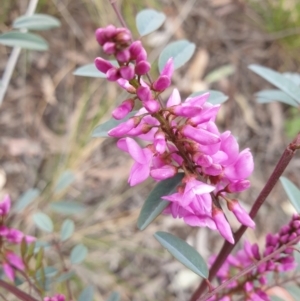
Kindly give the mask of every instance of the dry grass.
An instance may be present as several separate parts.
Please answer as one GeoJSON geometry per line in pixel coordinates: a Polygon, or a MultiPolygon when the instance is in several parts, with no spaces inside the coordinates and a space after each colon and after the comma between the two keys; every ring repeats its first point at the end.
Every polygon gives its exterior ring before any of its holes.
{"type": "MultiPolygon", "coordinates": [[[[152,234],[159,230],[169,231],[187,239],[206,257],[220,247],[221,240],[218,234],[202,229],[190,229],[180,221],[165,217],[161,217],[143,232],[137,231],[136,222],[142,203],[154,184],[149,181],[137,187],[129,189],[126,182],[131,161],[117,150],[114,140],[91,139],[91,132],[96,125],[110,118],[111,109],[124,98],[124,94],[114,85],[103,80],[74,77],[71,72],[78,66],[88,63],[101,54],[94,37],[95,28],[111,23],[118,24],[108,1],[91,0],[80,1],[76,0],[50,1],[40,0],[37,12],[53,14],[61,20],[62,28],[41,33],[50,43],[50,51],[44,53],[23,51],[19,60],[12,80],[0,112],[0,193],[9,192],[15,201],[21,194],[32,187],[42,190],[40,197],[19,215],[13,216],[11,223],[46,241],[53,238],[36,230],[31,215],[38,211],[46,212],[54,219],[57,235],[65,216],[52,212],[48,204],[62,200],[74,200],[86,205],[87,209],[80,214],[71,217],[76,223],[76,233],[64,246],[63,251],[67,261],[70,248],[81,241],[89,248],[89,254],[84,264],[74,267],[79,277],[71,283],[76,295],[86,284],[92,284],[97,288],[97,300],[104,300],[112,290],[120,291],[123,300],[187,300],[189,293],[199,280],[189,273],[157,244],[152,234]],[[59,177],[66,170],[71,170],[76,177],[76,181],[59,194],[54,189],[59,177]]],[[[121,8],[130,27],[134,28],[134,17],[137,11],[145,7],[152,7],[163,10],[167,15],[167,22],[159,32],[144,39],[152,59],[155,59],[165,44],[174,39],[185,38],[197,43],[197,52],[191,64],[177,71],[174,77],[174,85],[178,86],[185,97],[193,92],[208,88],[219,89],[231,97],[221,111],[218,122],[221,128],[231,130],[239,139],[241,148],[249,147],[253,150],[256,162],[256,169],[252,178],[253,188],[241,197],[247,207],[251,205],[287,142],[283,129],[286,107],[276,104],[265,106],[255,104],[253,93],[268,85],[246,69],[249,63],[259,63],[279,70],[292,71],[299,69],[299,63],[291,58],[287,60],[277,40],[268,41],[268,35],[253,23],[257,13],[244,1],[217,0],[211,1],[150,0],[142,1],[123,1],[121,8]],[[234,67],[235,73],[230,76],[220,77],[216,82],[209,84],[203,78],[212,71],[229,64],[234,67]]],[[[276,229],[287,220],[288,207],[285,194],[278,185],[257,219],[258,231],[247,232],[247,239],[261,241],[265,232],[276,229]]],[[[5,1],[0,16],[0,32],[10,30],[12,20],[26,11],[25,1],[5,1]]],[[[299,180],[296,176],[300,161],[298,156],[285,174],[300,185],[299,180]]],[[[0,47],[0,69],[4,70],[6,59],[10,52],[10,48],[0,47]]],[[[49,251],[48,264],[58,266],[55,252],[49,251]]]]}

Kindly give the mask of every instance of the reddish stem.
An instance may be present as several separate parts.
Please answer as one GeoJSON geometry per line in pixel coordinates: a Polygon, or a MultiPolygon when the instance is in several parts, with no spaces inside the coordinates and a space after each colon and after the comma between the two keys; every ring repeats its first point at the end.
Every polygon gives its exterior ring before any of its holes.
{"type": "Polygon", "coordinates": [[[278,254],[282,253],[288,247],[293,245],[299,241],[299,237],[298,235],[295,239],[284,245],[279,248],[267,256],[243,269],[242,271],[231,278],[224,282],[219,286],[205,295],[201,298],[196,301],[204,301],[210,298],[218,293],[223,289],[227,287],[231,282],[236,281],[250,272],[255,268],[256,268],[263,263],[268,261],[274,257],[278,254]]]}
{"type": "Polygon", "coordinates": [[[8,291],[21,300],[26,301],[38,301],[38,300],[32,297],[26,293],[22,291],[16,287],[0,279],[0,287],[1,287],[8,291]]]}
{"type": "MultiPolygon", "coordinates": [[[[274,187],[280,177],[286,168],[293,157],[297,149],[299,149],[300,143],[300,132],[291,144],[286,148],[278,162],[270,177],[266,184],[258,196],[250,212],[250,216],[254,219],[258,211],[274,187]]],[[[212,281],[218,271],[221,267],[228,256],[239,241],[242,236],[248,227],[244,226],[241,226],[238,231],[234,234],[235,244],[230,244],[229,242],[225,241],[222,248],[219,253],[215,261],[210,270],[208,280],[212,281]]],[[[204,292],[207,286],[205,281],[202,281],[199,286],[193,294],[190,301],[197,301],[204,292]]]]}

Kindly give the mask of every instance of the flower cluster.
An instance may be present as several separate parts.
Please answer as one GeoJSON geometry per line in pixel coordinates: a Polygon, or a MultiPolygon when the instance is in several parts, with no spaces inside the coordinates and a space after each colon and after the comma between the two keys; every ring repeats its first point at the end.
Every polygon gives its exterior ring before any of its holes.
{"type": "Polygon", "coordinates": [[[95,59],[95,64],[99,71],[105,73],[108,80],[115,81],[124,89],[132,95],[111,113],[116,120],[126,119],[108,132],[108,136],[120,138],[117,145],[120,149],[130,154],[135,162],[130,172],[129,183],[132,187],[151,177],[158,182],[174,176],[181,171],[185,174],[175,194],[162,197],[171,203],[164,212],[170,214],[175,218],[182,218],[188,224],[192,226],[206,226],[217,231],[232,244],[234,241],[231,229],[220,205],[220,200],[225,202],[228,207],[242,224],[251,227],[255,226],[254,222],[236,200],[232,200],[225,195],[242,191],[249,187],[250,183],[247,179],[252,172],[254,167],[252,155],[248,148],[240,152],[238,143],[230,131],[220,133],[215,123],[216,116],[221,105],[214,105],[208,102],[209,93],[187,98],[183,103],[177,89],[173,90],[165,105],[159,95],[170,86],[174,67],[172,57],[167,61],[158,78],[152,82],[147,74],[151,67],[147,59],[147,54],[140,41],[133,42],[129,31],[125,28],[117,28],[110,25],[105,28],[99,28],[96,32],[96,38],[106,54],[114,54],[119,67],[114,66],[111,62],[99,57],[95,59]],[[142,148],[133,138],[138,138],[149,143],[146,147],[142,148]],[[143,107],[136,112],[132,112],[136,103],[143,107]],[[131,111],[132,117],[128,118],[131,111]]]}
{"type": "Polygon", "coordinates": [[[35,241],[34,237],[23,234],[23,232],[13,228],[9,228],[4,225],[5,220],[10,210],[11,206],[11,202],[10,198],[7,194],[0,203],[0,250],[2,267],[5,274],[12,282],[15,277],[15,269],[17,270],[24,271],[25,267],[24,263],[21,258],[10,249],[11,245],[20,244],[23,240],[28,243],[35,241]]]}
{"type": "MultiPolygon", "coordinates": [[[[266,256],[270,255],[283,246],[287,245],[287,247],[281,252],[276,253],[271,259],[263,262],[250,272],[237,280],[230,283],[226,291],[221,293],[222,296],[214,296],[206,301],[228,301],[235,300],[233,296],[231,296],[234,292],[244,294],[243,300],[248,301],[271,301],[270,297],[265,292],[268,276],[267,278],[268,273],[273,272],[277,273],[284,272],[294,269],[297,265],[293,255],[295,245],[300,241],[300,215],[294,215],[289,224],[282,227],[278,233],[274,234],[269,233],[266,237],[264,252],[261,253],[257,244],[251,245],[247,240],[244,244],[244,248],[238,251],[235,256],[230,254],[227,259],[217,273],[217,277],[220,283],[227,281],[229,279],[243,270],[248,266],[261,260],[266,256]]],[[[211,256],[210,263],[212,264],[216,258],[211,256]]]]}
{"type": "Polygon", "coordinates": [[[51,297],[46,297],[45,296],[44,301],[65,301],[66,299],[64,295],[60,294],[56,294],[55,296],[51,297]]]}

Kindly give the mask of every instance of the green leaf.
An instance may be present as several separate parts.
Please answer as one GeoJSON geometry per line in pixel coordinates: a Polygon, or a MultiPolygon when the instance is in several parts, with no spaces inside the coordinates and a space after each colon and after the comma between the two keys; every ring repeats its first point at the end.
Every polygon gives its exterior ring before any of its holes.
{"type": "Polygon", "coordinates": [[[59,202],[51,203],[49,207],[54,211],[59,213],[68,215],[69,214],[77,214],[82,213],[85,209],[86,211],[86,207],[80,203],[72,201],[61,201],[59,202]]]}
{"type": "Polygon", "coordinates": [[[56,283],[60,283],[70,279],[75,275],[75,272],[73,271],[69,271],[71,272],[67,272],[62,274],[58,277],[55,280],[56,283]]]}
{"type": "Polygon", "coordinates": [[[84,261],[88,253],[88,249],[82,244],[78,244],[80,245],[76,245],[72,250],[70,255],[70,259],[73,264],[78,264],[84,261]]]}
{"type": "Polygon", "coordinates": [[[50,266],[46,267],[45,266],[44,272],[45,270],[45,276],[51,278],[55,276],[56,276],[56,275],[58,272],[57,268],[50,266]]]}
{"type": "Polygon", "coordinates": [[[162,197],[171,194],[175,192],[176,188],[181,181],[185,173],[178,173],[175,177],[168,179],[162,181],[158,183],[147,198],[142,208],[138,219],[137,226],[140,230],[144,230],[168,205],[170,203],[160,198],[162,197]]]}
{"type": "Polygon", "coordinates": [[[21,195],[14,206],[14,211],[15,209],[18,213],[19,212],[23,210],[30,204],[40,195],[40,191],[39,190],[35,188],[31,188],[21,195]]]}
{"type": "Polygon", "coordinates": [[[14,31],[10,31],[12,32],[5,33],[0,35],[0,44],[6,45],[7,46],[25,48],[23,49],[39,50],[43,51],[48,49],[48,43],[40,36],[35,34],[22,32],[14,31]]]}
{"type": "Polygon", "coordinates": [[[299,87],[291,80],[290,80],[283,75],[271,69],[258,65],[250,65],[249,68],[251,70],[262,77],[269,82],[278,88],[283,91],[291,97],[299,104],[300,104],[300,87],[299,87]]]}
{"type": "Polygon", "coordinates": [[[284,177],[280,177],[280,180],[283,186],[285,191],[287,194],[290,201],[298,213],[300,213],[300,191],[291,181],[284,177]]]}
{"type": "Polygon", "coordinates": [[[207,266],[205,262],[199,253],[192,247],[183,240],[169,233],[165,232],[156,232],[154,235],[157,240],[179,261],[189,269],[194,272],[198,275],[204,278],[207,278],[209,272],[207,266]]]}
{"type": "Polygon", "coordinates": [[[299,286],[293,285],[289,285],[284,288],[289,292],[289,294],[296,300],[298,300],[300,295],[300,290],[299,286]]]}
{"type": "Polygon", "coordinates": [[[55,188],[55,192],[58,193],[65,189],[72,184],[75,180],[75,175],[71,170],[67,170],[62,173],[57,182],[55,188]]]}
{"type": "MultiPolygon", "coordinates": [[[[73,75],[78,76],[90,77],[97,78],[106,78],[106,74],[103,73],[96,68],[94,63],[90,64],[88,64],[80,67],[76,69],[73,73],[73,75]]],[[[115,60],[110,60],[110,61],[114,66],[118,66],[118,62],[115,60]]]]}
{"type": "Polygon", "coordinates": [[[269,296],[271,300],[272,301],[286,301],[281,298],[277,296],[272,296],[274,295],[270,296],[269,296]]]}
{"type": "Polygon", "coordinates": [[[40,269],[42,266],[42,261],[44,257],[44,249],[42,248],[41,247],[37,254],[36,259],[36,264],[35,262],[36,266],[35,269],[36,271],[40,269]]]}
{"type": "Polygon", "coordinates": [[[74,222],[72,220],[68,219],[64,221],[61,228],[60,237],[61,241],[65,241],[71,237],[74,231],[75,227],[74,222]]]}
{"type": "MultiPolygon", "coordinates": [[[[50,247],[51,247],[51,243],[43,241],[36,241],[35,244],[33,244],[34,249],[33,250],[34,253],[38,253],[41,248],[46,249],[50,247]]],[[[29,252],[28,250],[28,254],[32,254],[29,252]]]]}
{"type": "Polygon", "coordinates": [[[49,233],[53,232],[53,223],[50,217],[47,215],[41,212],[33,214],[33,218],[34,222],[38,228],[46,232],[50,232],[49,233]]]}
{"type": "Polygon", "coordinates": [[[201,91],[192,93],[189,97],[193,97],[209,92],[210,94],[210,95],[207,101],[208,102],[214,105],[219,104],[221,104],[228,100],[228,96],[224,94],[221,92],[214,90],[208,90],[204,91],[201,91]]]}
{"type": "Polygon", "coordinates": [[[205,76],[204,81],[208,83],[212,83],[217,82],[235,73],[235,68],[233,65],[229,64],[230,65],[225,65],[218,68],[212,71],[207,75],[205,76]]]}
{"type": "Polygon", "coordinates": [[[108,298],[107,301],[120,301],[120,296],[118,292],[112,292],[108,298]]]}
{"type": "Polygon", "coordinates": [[[144,36],[153,32],[159,28],[164,22],[166,18],[165,14],[152,9],[147,9],[140,11],[136,16],[136,24],[138,31],[141,36],[144,36]]]}
{"type": "Polygon", "coordinates": [[[90,64],[88,64],[80,67],[76,69],[73,73],[73,75],[78,76],[90,77],[97,78],[106,78],[106,74],[103,73],[96,68],[94,63],[90,64]]]}
{"type": "Polygon", "coordinates": [[[52,16],[45,14],[34,14],[30,16],[21,16],[16,19],[13,23],[13,28],[20,29],[24,28],[30,30],[47,30],[53,28],[59,27],[61,25],[60,21],[56,18],[52,16]]]}
{"type": "Polygon", "coordinates": [[[78,301],[92,301],[94,296],[94,290],[93,286],[89,286],[87,287],[83,290],[79,296],[78,301]]]}
{"type": "Polygon", "coordinates": [[[104,123],[97,126],[94,130],[92,134],[92,137],[98,137],[96,138],[102,137],[104,138],[109,137],[107,133],[110,130],[120,124],[126,121],[137,113],[137,111],[133,111],[129,113],[124,119],[120,120],[111,119],[104,123]]]}
{"type": "Polygon", "coordinates": [[[298,106],[294,99],[292,98],[284,92],[279,90],[273,89],[269,89],[271,90],[263,90],[255,94],[259,103],[269,103],[275,101],[279,101],[286,104],[290,105],[294,107],[298,107],[298,106]]]}
{"type": "Polygon", "coordinates": [[[187,61],[188,62],[194,53],[195,49],[195,44],[190,42],[187,40],[178,40],[180,41],[173,42],[169,44],[164,48],[159,57],[158,65],[159,67],[159,71],[161,72],[167,62],[169,58],[173,57],[174,63],[174,68],[177,69],[184,65],[187,61]]]}

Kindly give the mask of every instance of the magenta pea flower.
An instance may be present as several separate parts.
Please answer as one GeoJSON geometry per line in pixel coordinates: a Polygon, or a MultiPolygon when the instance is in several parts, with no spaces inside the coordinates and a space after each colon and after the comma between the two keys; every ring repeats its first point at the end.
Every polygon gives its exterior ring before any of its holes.
{"type": "MultiPolygon", "coordinates": [[[[180,204],[184,207],[189,205],[196,198],[198,198],[213,191],[215,188],[214,186],[201,182],[197,180],[193,177],[191,177],[187,179],[186,184],[182,198],[180,204]]],[[[200,205],[203,206],[203,214],[207,212],[207,211],[211,211],[211,198],[209,202],[205,201],[207,200],[202,200],[202,202],[200,202],[200,205]]]]}
{"type": "Polygon", "coordinates": [[[5,274],[8,278],[9,280],[14,281],[15,275],[14,269],[11,266],[11,265],[6,262],[3,262],[2,265],[3,270],[5,274]]]}
{"type": "Polygon", "coordinates": [[[253,158],[251,153],[249,149],[244,149],[238,156],[237,160],[232,165],[226,166],[224,170],[224,174],[228,179],[233,180],[239,180],[244,179],[251,175],[252,171],[253,173],[254,165],[253,158]]]}
{"type": "Polygon", "coordinates": [[[11,201],[9,195],[5,195],[1,202],[0,203],[0,216],[5,216],[9,213],[11,206],[11,201]]]}
{"type": "Polygon", "coordinates": [[[242,208],[237,200],[231,200],[231,201],[227,203],[228,207],[229,210],[232,211],[235,216],[240,223],[246,226],[251,228],[255,228],[255,224],[254,222],[246,211],[242,208]]]}
{"type": "Polygon", "coordinates": [[[25,266],[22,260],[19,256],[12,252],[8,252],[6,253],[6,257],[7,261],[11,264],[10,265],[18,269],[19,270],[23,271],[25,268],[25,266]]]}
{"type": "Polygon", "coordinates": [[[221,235],[228,241],[233,244],[234,242],[234,240],[232,232],[229,224],[225,217],[225,216],[222,210],[217,208],[218,207],[213,207],[212,213],[212,217],[216,224],[216,226],[221,235]]]}
{"type": "Polygon", "coordinates": [[[135,140],[131,138],[123,138],[118,141],[117,146],[122,150],[129,153],[135,161],[135,162],[131,169],[130,174],[128,181],[130,186],[134,186],[142,182],[148,178],[150,174],[150,169],[153,156],[153,152],[148,148],[141,148],[135,140]]]}

